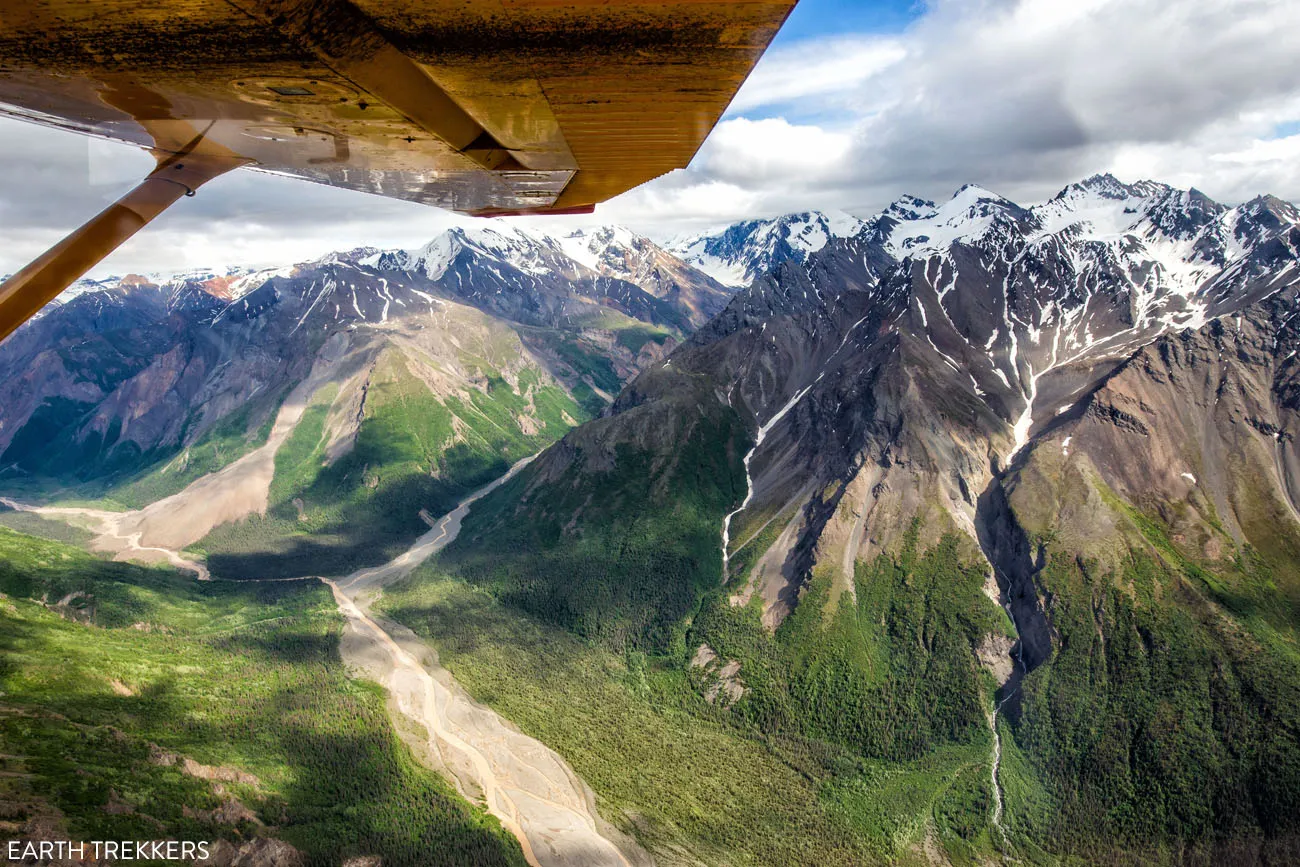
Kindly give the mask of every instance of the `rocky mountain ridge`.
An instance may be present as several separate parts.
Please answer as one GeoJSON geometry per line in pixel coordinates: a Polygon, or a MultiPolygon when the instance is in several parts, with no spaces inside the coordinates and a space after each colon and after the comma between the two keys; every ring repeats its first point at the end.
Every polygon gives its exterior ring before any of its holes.
{"type": "Polygon", "coordinates": [[[406,330],[445,327],[447,303],[468,305],[521,327],[521,337],[558,375],[589,396],[593,408],[611,399],[623,380],[722,306],[731,292],[634,233],[611,229],[583,241],[574,236],[560,241],[516,230],[454,228],[416,251],[351,250],[292,266],[140,276],[78,282],[0,349],[0,367],[10,376],[0,423],[0,464],[40,472],[58,462],[43,458],[39,468],[23,457],[28,441],[48,453],[51,433],[67,447],[75,442],[87,475],[112,469],[104,450],[113,451],[116,435],[144,454],[191,443],[233,410],[266,393],[279,393],[305,374],[311,356],[331,333],[361,328],[406,330]],[[595,371],[581,359],[597,358],[595,371]]]}
{"type": "Polygon", "coordinates": [[[741,289],[789,261],[801,263],[834,239],[851,237],[864,231],[868,225],[860,219],[842,212],[809,211],[766,219],[743,221],[711,231],[674,239],[668,242],[667,248],[687,262],[729,286],[741,289]]]}
{"type": "Polygon", "coordinates": [[[573,430],[471,516],[446,564],[518,605],[596,640],[719,659],[736,714],[770,733],[787,727],[877,756],[912,757],[946,743],[973,744],[993,734],[985,797],[997,850],[1010,859],[1017,845],[1114,854],[1119,839],[1137,861],[1171,840],[1195,840],[1197,863],[1232,863],[1240,839],[1260,851],[1289,852],[1297,829],[1254,793],[1277,788],[1210,708],[1219,699],[1236,709],[1249,742],[1266,743],[1293,768],[1300,748],[1282,696],[1295,694],[1300,555],[1295,401],[1300,219],[1294,206],[1267,196],[1229,209],[1195,191],[1097,176],[1032,209],[971,186],[941,206],[909,198],[849,237],[832,239],[802,262],[790,257],[736,296],[722,313],[629,384],[606,417],[573,430]],[[1155,692],[1205,732],[1194,752],[1143,703],[1155,692]],[[1207,754],[1226,769],[1213,796],[1187,782],[1208,771],[1207,754]],[[1103,732],[1062,710],[1086,704],[1110,722],[1103,732]],[[1005,744],[1015,744],[1017,790],[999,770],[1005,744]],[[1064,818],[1024,801],[1027,785],[1064,818]],[[1176,767],[1150,757],[1178,755],[1176,767]]]}

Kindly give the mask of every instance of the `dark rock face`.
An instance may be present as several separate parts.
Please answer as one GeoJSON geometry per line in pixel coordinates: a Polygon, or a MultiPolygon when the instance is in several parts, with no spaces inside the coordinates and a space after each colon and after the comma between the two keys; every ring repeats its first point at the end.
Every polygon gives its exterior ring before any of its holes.
{"type": "MultiPolygon", "coordinates": [[[[1025,462],[1038,440],[1077,425],[1102,425],[1132,440],[1157,438],[1163,422],[1105,395],[1116,371],[1182,340],[1177,334],[1212,335],[1241,315],[1249,322],[1265,308],[1290,309],[1300,271],[1296,209],[1271,198],[1228,209],[1202,195],[1149,182],[1127,185],[1101,175],[1067,188],[1043,206],[1024,208],[976,187],[965,187],[945,205],[903,199],[848,238],[833,238],[802,262],[771,246],[773,266],[670,356],[630,385],[599,429],[574,431],[567,451],[540,459],[532,472],[541,474],[561,454],[614,454],[619,442],[671,451],[674,442],[640,427],[650,405],[660,417],[733,411],[754,432],[785,410],[751,458],[752,500],[732,521],[731,539],[749,536],[777,514],[800,514],[784,572],[804,581],[818,565],[841,571],[847,586],[853,560],[895,548],[914,516],[921,516],[930,542],[952,529],[987,548],[1031,616],[1042,608],[1031,587],[1038,551],[1029,545],[1017,512],[1013,474],[1004,497],[999,479],[1025,462]]],[[[755,224],[741,224],[703,244],[713,254],[738,248],[756,235],[755,224]]],[[[1045,622],[1025,646],[1031,661],[1050,655],[1045,622]]]]}
{"type": "MultiPolygon", "coordinates": [[[[1300,460],[1293,434],[1300,422],[1295,399],[1300,369],[1294,352],[1299,344],[1296,290],[1291,288],[1196,330],[1164,335],[1117,366],[1081,404],[1080,411],[1065,417],[1032,446],[1026,468],[1011,478],[1012,500],[1036,524],[1047,520],[1028,504],[1028,492],[1042,493],[1046,471],[1041,465],[1059,463],[1053,450],[1068,436],[1066,461],[1085,462],[1107,488],[1147,513],[1162,515],[1193,556],[1217,561],[1234,540],[1274,554],[1279,561],[1292,562],[1300,555],[1300,515],[1295,492],[1300,489],[1300,460]],[[1027,490],[1017,498],[1016,488],[1027,490]]],[[[1102,557],[1084,515],[1055,519],[1060,531],[1074,533],[1078,549],[1102,557]]],[[[1057,481],[1049,486],[1056,501],[1067,495],[1057,481]]]]}
{"type": "Polygon", "coordinates": [[[1048,660],[1051,655],[1053,638],[1049,621],[1040,599],[1034,576],[1042,564],[1039,551],[1035,550],[1012,510],[1001,480],[995,478],[982,494],[976,510],[975,524],[979,543],[994,570],[1004,604],[1017,629],[1018,642],[1014,650],[1018,663],[1004,688],[1007,695],[1014,695],[1022,677],[1048,660]]]}

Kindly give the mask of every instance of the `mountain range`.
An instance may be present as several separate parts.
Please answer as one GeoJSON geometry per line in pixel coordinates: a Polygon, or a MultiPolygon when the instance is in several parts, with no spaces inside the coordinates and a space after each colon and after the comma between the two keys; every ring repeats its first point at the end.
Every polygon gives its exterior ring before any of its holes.
{"type": "Polygon", "coordinates": [[[383,614],[423,638],[482,701],[560,753],[593,788],[603,816],[665,864],[1291,863],[1300,857],[1300,257],[1300,210],[1268,195],[1230,208],[1196,191],[1095,175],[1029,208],[972,185],[942,204],[906,196],[870,219],[814,212],[741,223],[660,245],[618,226],[552,236],[502,225],[448,231],[417,250],[358,249],[289,267],[83,283],[0,347],[0,491],[130,510],[135,546],[189,552],[220,578],[338,575],[392,558],[459,500],[527,456],[538,456],[470,508],[450,546],[384,595],[383,614]]]}
{"type": "MultiPolygon", "coordinates": [[[[708,695],[768,737],[796,735],[907,765],[949,750],[987,749],[994,770],[962,792],[920,775],[912,783],[935,799],[910,817],[914,830],[887,857],[1079,857],[1102,862],[1281,863],[1296,852],[1290,806],[1299,788],[1296,706],[1300,456],[1295,447],[1300,216],[1292,205],[1267,196],[1229,209],[1198,192],[1098,176],[1067,188],[1047,203],[1027,209],[978,187],[965,187],[943,206],[910,198],[803,257],[780,255],[776,268],[738,293],[725,310],[628,385],[605,417],[575,429],[476,509],[442,564],[510,604],[598,642],[680,660],[708,695]],[[945,816],[962,800],[992,818],[957,832],[945,816]]],[[[747,228],[716,236],[735,264],[753,260],[742,239],[765,236],[747,228]]],[[[874,794],[843,808],[879,810],[874,794]]],[[[807,225],[801,216],[771,226],[807,225]]]]}
{"type": "MultiPolygon", "coordinates": [[[[298,570],[352,558],[369,543],[374,558],[418,532],[420,507],[437,511],[577,423],[601,412],[628,379],[723,307],[731,292],[641,237],[625,232],[540,238],[512,228],[452,229],[418,250],[353,250],[282,268],[128,278],[77,285],[0,349],[4,417],[0,422],[0,472],[14,490],[62,489],[136,508],[181,491],[205,475],[225,468],[267,443],[273,420],[291,395],[323,413],[320,448],[309,444],[295,485],[254,497],[264,540],[245,552],[246,538],[224,541],[230,563],[255,554],[294,559],[298,570]]],[[[209,504],[183,542],[194,543],[228,516],[244,514],[246,494],[238,493],[230,505],[209,504]]],[[[181,538],[145,528],[144,541],[181,538]]]]}

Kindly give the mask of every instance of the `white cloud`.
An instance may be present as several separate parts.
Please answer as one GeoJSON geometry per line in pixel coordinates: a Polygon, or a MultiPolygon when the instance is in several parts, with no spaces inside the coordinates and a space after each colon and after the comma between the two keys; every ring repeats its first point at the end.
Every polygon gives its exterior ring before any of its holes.
{"type": "MultiPolygon", "coordinates": [[[[819,151],[807,166],[795,157],[796,142],[778,135],[753,137],[741,166],[785,166],[781,178],[757,171],[749,180],[733,165],[730,142],[721,127],[673,190],[677,197],[688,197],[692,181],[706,186],[721,178],[752,189],[767,212],[822,206],[871,213],[905,192],[942,199],[963,183],[976,182],[1027,202],[1044,198],[1085,175],[1109,169],[1129,179],[1145,176],[1198,187],[1226,201],[1239,201],[1264,191],[1300,199],[1300,176],[1290,140],[1268,141],[1277,125],[1300,119],[1300,51],[1292,34],[1300,33],[1300,4],[1278,0],[1024,0],[935,0],[927,15],[894,40],[826,40],[780,54],[760,64],[755,79],[782,78],[792,57],[826,55],[826,70],[853,70],[852,51],[858,51],[865,75],[822,76],[807,91],[809,100],[853,108],[857,120],[848,130],[829,122],[824,132],[853,138],[851,148],[819,151]],[[898,62],[880,63],[882,44],[897,50],[898,62]]],[[[746,110],[759,117],[790,108],[780,87],[746,87],[746,110]]],[[[799,127],[804,142],[816,137],[806,120],[799,127]]]]}
{"type": "Polygon", "coordinates": [[[633,227],[661,239],[682,235],[703,227],[770,212],[772,203],[761,188],[742,186],[715,179],[700,180],[686,171],[679,171],[598,207],[595,217],[597,221],[619,223],[633,227]]]}
{"type": "Polygon", "coordinates": [[[699,162],[699,168],[707,175],[729,182],[756,187],[779,185],[790,180],[807,184],[832,175],[849,153],[852,142],[850,135],[828,131],[813,125],[794,125],[782,118],[756,120],[738,119],[724,121],[715,129],[699,162]]]}
{"type": "Polygon", "coordinates": [[[1300,136],[1291,136],[1286,138],[1252,142],[1248,148],[1232,152],[1213,154],[1208,159],[1224,163],[1255,166],[1264,165],[1285,170],[1300,160],[1300,136]]]}
{"type": "Polygon", "coordinates": [[[781,106],[809,113],[808,106],[798,106],[801,101],[842,98],[878,74],[906,59],[906,49],[897,38],[871,37],[833,37],[771,50],[742,87],[730,107],[731,113],[781,106]]]}

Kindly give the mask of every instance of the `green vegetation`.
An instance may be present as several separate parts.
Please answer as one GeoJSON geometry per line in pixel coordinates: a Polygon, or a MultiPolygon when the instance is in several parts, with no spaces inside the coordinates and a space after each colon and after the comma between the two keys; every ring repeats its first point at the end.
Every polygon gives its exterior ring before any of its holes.
{"type": "MultiPolygon", "coordinates": [[[[625,762],[634,732],[709,726],[724,743],[763,744],[769,757],[757,772],[772,780],[781,766],[805,776],[818,792],[818,836],[867,862],[917,858],[924,847],[937,844],[957,863],[979,863],[999,850],[992,831],[991,742],[987,719],[993,686],[972,652],[987,634],[1007,631],[1006,616],[983,594],[984,570],[953,535],[930,551],[918,551],[919,528],[914,527],[902,556],[859,565],[854,596],[829,606],[830,576],[819,576],[775,636],[761,626],[759,607],[733,608],[720,584],[720,520],[742,495],[739,463],[747,438],[734,413],[692,416],[686,431],[653,432],[674,446],[663,454],[639,441],[618,443],[612,456],[584,454],[586,438],[571,440],[572,458],[556,478],[554,465],[523,474],[472,509],[456,542],[387,602],[389,614],[435,642],[445,663],[478,697],[562,752],[605,800],[633,823],[641,839],[696,850],[714,834],[696,818],[663,812],[674,798],[729,817],[753,807],[745,797],[725,809],[711,790],[713,767],[697,754],[674,755],[655,737],[647,754],[625,762]],[[705,644],[739,665],[745,694],[728,710],[705,701],[714,676],[689,665],[697,648],[705,644]],[[694,777],[647,789],[643,777],[668,759],[696,769],[694,777]],[[613,705],[623,716],[590,720],[613,705]]],[[[820,863],[831,855],[795,854],[754,838],[735,851],[738,863],[820,863]]],[[[747,569],[784,528],[780,515],[738,552],[737,572],[747,569]]],[[[628,422],[621,416],[595,423],[647,429],[654,420],[628,422]]],[[[758,803],[791,803],[786,796],[768,794],[758,803]]]]}
{"type": "MultiPolygon", "coordinates": [[[[78,417],[94,410],[93,405],[77,405],[52,399],[35,413],[6,451],[22,474],[4,476],[5,490],[46,501],[54,499],[65,505],[84,505],[108,510],[137,509],[178,492],[202,476],[216,472],[266,442],[284,393],[262,395],[219,421],[189,446],[142,451],[134,442],[120,440],[120,430],[115,427],[106,434],[88,437],[84,443],[72,439],[78,417]]],[[[201,419],[193,413],[185,421],[180,439],[184,441],[201,419]]]]}
{"type": "Polygon", "coordinates": [[[616,331],[616,342],[634,354],[638,354],[648,342],[653,342],[661,346],[670,338],[671,332],[662,328],[646,324],[637,324],[626,327],[616,331]]]}
{"type": "Polygon", "coordinates": [[[727,713],[710,707],[689,687],[680,664],[632,651],[622,655],[584,642],[571,634],[502,606],[485,592],[428,566],[380,600],[385,614],[411,627],[437,647],[441,661],[474,696],[490,705],[526,732],[558,750],[597,794],[601,813],[657,852],[688,852],[705,863],[721,865],[859,865],[872,860],[852,830],[820,795],[822,781],[857,770],[853,758],[841,750],[793,738],[771,738],[733,726],[727,713]]]}
{"type": "Polygon", "coordinates": [[[109,499],[131,509],[138,509],[179,492],[199,478],[222,469],[248,453],[266,443],[274,423],[276,413],[285,395],[281,394],[269,400],[261,400],[248,404],[220,420],[193,444],[171,458],[153,465],[124,482],[114,484],[108,494],[109,499]]]}
{"type": "MultiPolygon", "coordinates": [[[[569,372],[568,379],[572,393],[589,417],[597,417],[608,405],[609,401],[596,392],[597,388],[608,395],[617,395],[622,389],[623,383],[604,348],[578,333],[556,331],[552,329],[521,327],[517,330],[521,338],[529,346],[557,359],[569,372]]],[[[617,341],[622,345],[628,345],[623,341],[635,340],[630,336],[617,341]]],[[[639,334],[640,325],[631,329],[639,334]]],[[[619,335],[628,329],[624,328],[615,333],[619,335]]]]}
{"type": "Polygon", "coordinates": [[[741,661],[749,693],[735,709],[767,731],[797,730],[804,735],[838,743],[868,757],[904,761],[916,760],[947,744],[974,744],[988,751],[987,690],[972,650],[985,635],[1004,630],[997,608],[981,591],[985,573],[976,564],[962,564],[955,535],[921,555],[916,549],[917,527],[913,527],[899,560],[881,554],[873,564],[858,563],[856,607],[850,598],[826,615],[831,576],[817,577],[774,637],[760,623],[757,602],[745,608],[733,607],[722,597],[705,606],[691,633],[691,646],[707,643],[724,657],[741,661]]]}
{"type": "Polygon", "coordinates": [[[53,816],[74,839],[225,839],[237,843],[260,835],[282,839],[302,850],[311,864],[336,865],[355,855],[380,855],[386,865],[522,865],[522,853],[494,819],[463,802],[438,775],[420,767],[391,731],[380,687],[348,678],[336,650],[342,623],[327,589],[314,582],[267,584],[196,583],[172,572],[98,560],[68,546],[0,530],[0,764],[0,796],[9,820],[53,816]]]}
{"type": "Polygon", "coordinates": [[[1060,644],[1050,663],[1034,671],[1023,683],[1023,714],[1014,729],[1016,760],[1007,764],[1008,820],[1018,836],[1085,859],[1125,857],[1159,863],[1218,863],[1235,857],[1284,863],[1300,854],[1300,657],[1295,641],[1296,620],[1274,591],[1279,582],[1251,552],[1216,565],[1185,559],[1157,521],[1123,506],[1152,548],[1134,549],[1119,573],[1102,572],[1096,565],[1055,551],[1038,579],[1054,601],[1050,613],[1060,644]]]}
{"type": "Polygon", "coordinates": [[[992,847],[987,821],[991,808],[989,800],[989,753],[987,745],[942,748],[920,759],[908,762],[865,760],[861,774],[828,784],[825,796],[832,812],[851,824],[873,850],[893,861],[904,858],[928,834],[936,836],[955,863],[985,863],[992,847]]]}
{"type": "Polygon", "coordinates": [[[58,478],[67,476],[69,470],[85,464],[100,457],[104,444],[102,436],[96,435],[81,443],[76,442],[73,433],[78,421],[94,410],[94,404],[61,397],[47,397],[43,403],[35,409],[22,428],[16,433],[0,458],[0,465],[6,466],[6,473],[12,472],[11,466],[26,474],[58,478]]]}
{"type": "MultiPolygon", "coordinates": [[[[720,567],[719,529],[722,516],[735,496],[731,482],[737,474],[728,455],[741,454],[744,432],[733,412],[699,419],[666,467],[655,467],[651,455],[628,444],[621,445],[612,467],[576,486],[570,476],[536,488],[525,472],[471,510],[458,540],[444,553],[444,563],[458,574],[491,589],[499,599],[621,652],[625,646],[680,655],[685,652],[685,620],[695,612],[704,593],[718,586],[720,567]],[[577,515],[581,515],[581,532],[573,532],[577,515]]],[[[588,470],[581,457],[570,467],[570,474],[588,470]]]]}
{"type": "Polygon", "coordinates": [[[14,510],[0,504],[0,525],[21,533],[46,539],[74,545],[84,545],[94,538],[94,534],[87,530],[72,526],[64,522],[43,518],[33,513],[14,510]]]}
{"type": "MultiPolygon", "coordinates": [[[[980,863],[999,849],[991,831],[990,738],[985,714],[992,691],[972,652],[984,635],[1005,630],[1005,615],[982,593],[983,569],[962,562],[955,536],[924,554],[916,550],[916,527],[902,556],[859,565],[856,602],[826,616],[829,576],[817,580],[775,636],[761,626],[758,607],[733,608],[718,586],[718,525],[735,492],[707,482],[730,477],[722,456],[744,452],[739,429],[703,418],[669,466],[652,474],[646,456],[624,445],[613,467],[576,490],[567,477],[538,489],[524,477],[472,510],[459,540],[437,561],[385,596],[385,612],[435,643],[443,663],[479,698],[569,758],[612,815],[658,851],[712,852],[719,863],[809,864],[923,861],[922,848],[934,842],[957,864],[980,863]],[[739,661],[745,695],[729,710],[705,702],[710,676],[688,664],[696,648],[707,643],[724,659],[739,661]],[[808,810],[806,786],[816,792],[816,809],[808,810]],[[564,525],[581,513],[581,534],[564,525]],[[718,837],[739,824],[748,834],[718,837]]],[[[776,520],[751,544],[759,552],[781,529],[776,520]]]]}
{"type": "MultiPolygon", "coordinates": [[[[59,416],[57,433],[46,428],[47,407],[38,410],[5,454],[16,451],[25,457],[15,465],[22,474],[4,474],[4,490],[43,502],[54,500],[65,506],[84,506],[113,512],[141,508],[180,491],[199,478],[226,467],[266,442],[284,393],[262,396],[224,417],[188,446],[141,451],[133,442],[120,442],[120,430],[113,430],[112,437],[89,437],[95,446],[66,442],[77,414],[59,416]],[[35,451],[35,441],[40,441],[40,450],[35,451]]],[[[200,420],[193,414],[186,421],[182,441],[200,420]]],[[[87,404],[77,412],[92,412],[95,408],[87,404]]]]}
{"type": "MultiPolygon", "coordinates": [[[[736,609],[718,586],[717,527],[736,497],[744,435],[729,419],[704,416],[673,436],[671,453],[622,442],[613,455],[585,455],[577,438],[572,459],[558,478],[521,477],[472,511],[456,544],[391,602],[393,615],[437,642],[448,665],[482,698],[564,753],[617,810],[628,816],[652,815],[664,793],[637,788],[639,769],[651,756],[622,767],[623,736],[602,733],[648,722],[586,725],[554,704],[631,703],[645,713],[725,726],[727,737],[765,744],[776,762],[805,772],[818,788],[821,817],[867,855],[886,861],[911,858],[934,845],[955,863],[979,863],[1005,852],[1026,863],[1215,862],[1247,850],[1285,862],[1300,840],[1300,663],[1291,576],[1248,548],[1216,565],[1191,560],[1166,536],[1165,525],[1111,496],[1106,502],[1136,526],[1135,552],[1114,576],[1061,550],[1054,532],[1040,540],[1054,556],[1038,578],[1047,597],[1058,652],[1027,678],[999,721],[1007,839],[991,826],[995,794],[990,779],[992,682],[973,652],[989,634],[1013,634],[1005,614],[983,594],[986,564],[969,560],[969,545],[951,534],[927,551],[918,550],[919,528],[914,525],[899,555],[857,564],[854,593],[831,606],[832,575],[814,574],[795,611],[773,636],[762,627],[757,605],[736,609]],[[704,645],[738,664],[745,694],[727,711],[701,702],[717,676],[688,665],[695,648],[704,645]],[[500,649],[518,641],[511,608],[536,618],[525,634],[544,636],[535,666],[500,649]],[[480,609],[493,612],[471,628],[456,617],[480,609]]],[[[779,534],[783,520],[776,516],[735,555],[736,574],[743,574],[779,534]]],[[[648,832],[666,848],[708,831],[664,814],[661,822],[687,836],[648,832]]],[[[674,782],[690,803],[708,800],[707,783],[674,782]]]]}
{"type": "Polygon", "coordinates": [[[317,392],[296,428],[277,453],[267,513],[217,528],[193,548],[206,556],[214,575],[239,578],[262,578],[342,574],[392,558],[426,529],[419,512],[440,516],[467,494],[505,472],[510,464],[541,449],[587,415],[557,386],[543,384],[537,371],[524,370],[515,388],[483,360],[478,362],[487,387],[462,397],[438,397],[412,373],[405,355],[389,351],[377,362],[366,392],[363,417],[350,450],[331,463],[327,455],[337,386],[326,386],[317,392]],[[535,419],[535,426],[525,433],[523,418],[535,419]]]}
{"type": "Polygon", "coordinates": [[[769,736],[785,732],[843,747],[865,763],[862,773],[831,787],[829,795],[839,811],[881,856],[895,859],[933,833],[951,859],[979,863],[998,849],[988,822],[994,805],[989,775],[991,744],[986,715],[991,689],[972,652],[985,635],[1006,630],[998,609],[982,592],[984,569],[962,560],[959,539],[950,535],[924,554],[917,550],[918,526],[913,526],[898,559],[884,555],[856,567],[856,605],[846,596],[836,608],[829,606],[831,575],[817,575],[794,611],[773,636],[761,625],[758,599],[739,609],[720,596],[706,604],[690,635],[690,645],[708,644],[723,658],[739,660],[747,692],[732,712],[769,736]]]}

